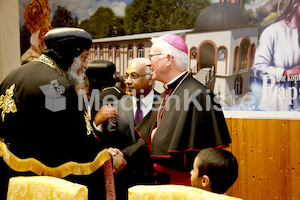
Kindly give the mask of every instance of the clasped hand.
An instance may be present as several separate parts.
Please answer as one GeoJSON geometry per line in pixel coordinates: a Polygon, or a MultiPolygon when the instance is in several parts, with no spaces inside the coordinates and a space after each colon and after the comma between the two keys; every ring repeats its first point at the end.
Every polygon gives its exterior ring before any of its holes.
{"type": "Polygon", "coordinates": [[[126,159],[125,161],[123,153],[118,149],[114,148],[113,148],[109,148],[108,151],[112,156],[113,158],[113,170],[114,174],[115,174],[122,170],[127,164],[126,159]]]}

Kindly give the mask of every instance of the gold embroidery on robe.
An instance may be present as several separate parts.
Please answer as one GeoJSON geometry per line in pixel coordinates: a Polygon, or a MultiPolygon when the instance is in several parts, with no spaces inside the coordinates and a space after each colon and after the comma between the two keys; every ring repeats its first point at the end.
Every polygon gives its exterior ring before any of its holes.
{"type": "Polygon", "coordinates": [[[8,113],[12,112],[13,113],[17,112],[17,108],[15,102],[13,98],[15,85],[14,83],[10,88],[6,90],[5,95],[3,93],[0,97],[0,109],[2,109],[1,115],[2,119],[3,123],[4,122],[5,114],[8,113]]]}
{"type": "Polygon", "coordinates": [[[37,59],[39,60],[36,60],[45,64],[54,69],[67,78],[67,77],[64,71],[58,66],[54,60],[47,56],[43,54],[37,59]]]}
{"type": "Polygon", "coordinates": [[[87,130],[87,135],[90,135],[92,132],[94,135],[93,129],[88,119],[88,117],[84,112],[84,116],[87,130]]]}
{"type": "MultiPolygon", "coordinates": [[[[54,60],[47,56],[43,54],[37,59],[39,60],[36,60],[45,64],[59,72],[59,73],[63,75],[67,78],[67,77],[64,71],[58,66],[54,60]]],[[[84,115],[87,131],[87,135],[90,135],[91,133],[95,134],[94,133],[93,129],[89,121],[87,116],[86,115],[85,113],[84,115]]]]}
{"type": "Polygon", "coordinates": [[[107,161],[111,159],[111,157],[106,148],[98,153],[94,160],[90,162],[81,163],[70,161],[56,167],[49,167],[45,165],[38,160],[34,158],[27,158],[23,159],[19,158],[11,152],[8,148],[6,144],[0,141],[0,155],[8,166],[12,169],[19,172],[23,172],[30,171],[40,176],[52,176],[60,178],[63,178],[71,174],[76,175],[88,175],[94,172],[98,169],[107,161]]]}

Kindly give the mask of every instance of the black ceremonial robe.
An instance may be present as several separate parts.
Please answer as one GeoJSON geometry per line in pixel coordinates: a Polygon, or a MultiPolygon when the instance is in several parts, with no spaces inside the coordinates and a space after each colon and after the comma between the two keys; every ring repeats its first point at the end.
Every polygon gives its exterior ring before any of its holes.
{"type": "MultiPolygon", "coordinates": [[[[2,83],[0,87],[0,110],[1,114],[0,123],[0,136],[12,154],[22,159],[29,158],[34,158],[49,167],[56,167],[64,163],[71,161],[82,163],[93,162],[98,163],[95,159],[101,150],[100,143],[94,139],[90,124],[85,119],[83,112],[78,110],[78,98],[75,90],[68,79],[57,69],[51,68],[46,64],[39,61],[33,61],[16,69],[9,74],[2,83]],[[60,98],[65,99],[65,102],[57,102],[57,106],[65,105],[64,109],[57,111],[52,111],[46,108],[46,97],[39,86],[51,84],[51,82],[56,80],[60,90],[61,95],[60,98]]],[[[89,187],[89,198],[105,199],[103,172],[102,168],[96,164],[93,169],[85,169],[90,170],[89,174],[82,176],[70,175],[63,178],[86,185],[89,187]]],[[[5,195],[9,178],[12,176],[24,175],[24,174],[7,166],[14,163],[6,163],[1,157],[0,164],[0,199],[5,199],[5,195]]],[[[35,173],[29,172],[25,174],[35,175],[35,173]]]]}
{"type": "MultiPolygon", "coordinates": [[[[139,150],[139,146],[148,145],[154,163],[158,164],[164,167],[180,171],[190,171],[196,154],[202,149],[209,147],[223,147],[228,146],[231,141],[223,113],[219,104],[213,93],[202,84],[189,75],[185,74],[168,86],[171,95],[170,99],[165,106],[165,110],[162,114],[162,119],[157,123],[157,112],[154,110],[148,118],[144,118],[136,128],[142,139],[135,144],[122,151],[124,154],[129,157],[139,150]],[[152,139],[150,134],[157,126],[157,130],[152,139]]],[[[162,98],[166,94],[161,94],[162,98]]]]}

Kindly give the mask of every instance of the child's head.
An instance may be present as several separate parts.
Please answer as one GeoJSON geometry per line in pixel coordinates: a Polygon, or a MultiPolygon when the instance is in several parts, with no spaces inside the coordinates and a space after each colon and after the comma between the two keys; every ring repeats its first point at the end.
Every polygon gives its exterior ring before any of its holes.
{"type": "Polygon", "coordinates": [[[225,193],[233,184],[236,180],[238,176],[238,164],[236,159],[234,155],[230,152],[222,149],[210,148],[206,148],[199,152],[194,161],[193,168],[191,172],[191,186],[196,187],[217,193],[225,193]]]}

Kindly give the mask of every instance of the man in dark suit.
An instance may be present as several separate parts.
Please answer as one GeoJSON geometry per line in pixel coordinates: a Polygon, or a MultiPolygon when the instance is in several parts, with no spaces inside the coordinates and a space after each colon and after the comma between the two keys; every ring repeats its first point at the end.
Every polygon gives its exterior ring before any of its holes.
{"type": "Polygon", "coordinates": [[[126,91],[127,96],[124,96],[112,106],[101,106],[107,109],[101,113],[101,108],[95,117],[94,122],[96,126],[104,125],[103,121],[99,119],[102,115],[111,116],[107,113],[113,112],[111,110],[117,111],[117,117],[108,117],[107,121],[107,129],[102,131],[103,134],[109,134],[112,138],[110,142],[106,142],[107,145],[113,146],[122,149],[134,143],[139,139],[135,132],[134,128],[143,117],[144,117],[151,111],[153,103],[155,102],[155,97],[159,97],[159,93],[158,93],[152,89],[153,81],[154,80],[150,80],[151,73],[150,69],[146,65],[147,59],[143,58],[137,58],[132,60],[127,68],[125,77],[126,91]],[[138,115],[141,114],[141,116],[136,116],[138,106],[140,110],[138,115]],[[137,104],[139,101],[139,106],[137,104]]]}
{"type": "MultiPolygon", "coordinates": [[[[110,145],[119,149],[123,149],[137,142],[139,138],[134,129],[134,128],[139,122],[144,117],[152,110],[153,104],[157,101],[156,97],[160,97],[158,93],[152,89],[153,80],[150,80],[151,74],[150,68],[146,67],[147,59],[143,58],[136,58],[130,62],[127,68],[125,77],[126,93],[128,94],[114,104],[114,108],[118,113],[117,117],[115,117],[108,119],[106,130],[103,130],[103,134],[109,135],[111,139],[109,143],[110,145]]],[[[152,164],[150,161],[150,154],[148,148],[144,148],[139,151],[133,156],[132,155],[130,164],[123,171],[116,175],[116,179],[117,193],[118,191],[121,199],[126,199],[128,186],[129,187],[136,184],[154,183],[152,164]]]]}
{"type": "Polygon", "coordinates": [[[117,131],[120,136],[123,135],[130,140],[125,140],[125,138],[118,139],[120,144],[112,144],[117,146],[122,149],[132,144],[136,143],[139,138],[134,129],[138,122],[146,116],[150,112],[155,101],[155,96],[160,96],[157,92],[152,89],[153,80],[150,80],[151,71],[146,65],[147,59],[143,58],[136,58],[130,62],[125,74],[126,93],[130,96],[127,96],[118,101],[114,106],[118,113],[118,117],[113,118],[109,119],[109,122],[107,128],[109,132],[113,132],[117,131]],[[142,114],[138,120],[138,111],[139,108],[142,114]]]}

